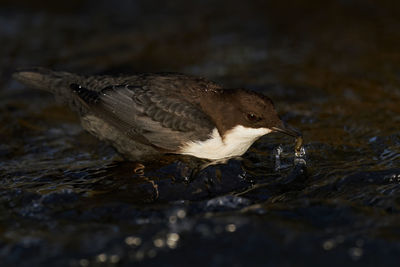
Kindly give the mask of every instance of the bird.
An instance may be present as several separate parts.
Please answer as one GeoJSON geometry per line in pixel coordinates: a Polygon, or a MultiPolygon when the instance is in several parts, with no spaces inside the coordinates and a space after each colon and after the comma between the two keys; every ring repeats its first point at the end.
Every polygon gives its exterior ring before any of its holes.
{"type": "Polygon", "coordinates": [[[67,105],[78,114],[83,128],[94,136],[110,144],[126,159],[131,161],[146,160],[166,154],[180,154],[208,160],[219,160],[242,156],[251,145],[261,137],[272,132],[277,132],[301,139],[301,133],[293,128],[287,126],[280,118],[271,99],[263,94],[245,89],[229,89],[203,78],[177,73],[142,73],[115,76],[105,75],[81,75],[63,71],[55,71],[45,68],[37,67],[16,70],[12,77],[27,86],[52,92],[58,100],[67,105]]]}

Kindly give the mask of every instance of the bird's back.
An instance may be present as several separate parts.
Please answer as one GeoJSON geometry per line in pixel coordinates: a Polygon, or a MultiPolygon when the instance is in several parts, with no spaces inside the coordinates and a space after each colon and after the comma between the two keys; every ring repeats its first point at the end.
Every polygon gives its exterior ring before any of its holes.
{"type": "Polygon", "coordinates": [[[73,73],[60,71],[54,71],[44,68],[38,67],[18,70],[14,73],[13,78],[26,85],[34,88],[52,92],[60,102],[69,104],[73,110],[80,110],[84,108],[80,102],[76,100],[76,93],[73,87],[80,86],[94,92],[100,93],[117,86],[130,86],[131,90],[138,89],[143,89],[155,92],[160,95],[170,97],[177,97],[193,104],[198,104],[200,94],[209,91],[218,91],[223,89],[220,86],[212,82],[202,78],[176,73],[141,73],[130,75],[111,76],[109,75],[95,75],[91,76],[79,75],[73,73]]]}

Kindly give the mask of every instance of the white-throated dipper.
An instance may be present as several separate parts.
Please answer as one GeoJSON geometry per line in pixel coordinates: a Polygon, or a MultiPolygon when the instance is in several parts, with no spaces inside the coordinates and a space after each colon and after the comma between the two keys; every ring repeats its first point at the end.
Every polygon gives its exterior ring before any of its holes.
{"type": "Polygon", "coordinates": [[[85,76],[39,68],[32,68],[15,72],[13,78],[29,86],[49,91],[79,114],[83,128],[102,140],[107,141],[129,160],[135,161],[153,157],[162,153],[184,154],[211,160],[216,160],[243,155],[253,143],[262,136],[272,132],[280,132],[298,138],[296,149],[301,147],[301,133],[286,127],[279,117],[270,98],[259,93],[242,89],[225,89],[214,83],[201,78],[172,73],[147,73],[128,76],[85,76]]]}

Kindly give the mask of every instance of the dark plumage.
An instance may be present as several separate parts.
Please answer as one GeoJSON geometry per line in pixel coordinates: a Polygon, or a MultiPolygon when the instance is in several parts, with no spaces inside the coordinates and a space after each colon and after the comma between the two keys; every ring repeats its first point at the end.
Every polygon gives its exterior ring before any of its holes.
{"type": "MultiPolygon", "coordinates": [[[[271,100],[267,97],[260,94],[242,89],[225,89],[214,83],[204,79],[180,74],[163,73],[159,74],[142,74],[115,77],[111,76],[83,76],[65,72],[56,72],[41,68],[36,68],[17,71],[13,77],[26,85],[53,92],[59,100],[67,104],[79,114],[84,128],[99,138],[110,143],[128,159],[137,160],[165,153],[178,153],[208,158],[218,158],[245,153],[240,151],[236,153],[234,145],[232,149],[226,149],[232,144],[224,144],[225,139],[238,124],[249,129],[267,129],[272,131],[274,126],[281,131],[284,127],[275,110],[271,100]],[[216,146],[223,146],[228,152],[223,151],[215,156],[202,156],[196,152],[186,152],[198,148],[185,149],[191,144],[205,142],[211,138],[219,138],[216,146]]],[[[259,137],[258,137],[247,141],[252,143],[259,137]]],[[[283,130],[290,134],[295,134],[287,130],[283,130]]]]}

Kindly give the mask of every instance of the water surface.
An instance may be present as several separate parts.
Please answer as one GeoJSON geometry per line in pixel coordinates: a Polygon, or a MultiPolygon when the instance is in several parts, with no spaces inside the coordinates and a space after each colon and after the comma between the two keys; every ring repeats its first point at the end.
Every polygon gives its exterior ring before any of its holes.
{"type": "Polygon", "coordinates": [[[392,1],[294,1],[289,4],[255,1],[246,4],[239,1],[170,1],[161,5],[158,1],[73,1],[69,4],[57,5],[45,2],[38,7],[22,0],[19,4],[1,3],[0,16],[0,115],[0,258],[3,266],[131,266],[135,264],[214,266],[288,266],[333,265],[398,266],[400,250],[400,104],[400,6],[392,1]],[[81,130],[78,118],[65,107],[59,106],[50,95],[18,84],[10,78],[13,69],[23,66],[41,66],[87,74],[174,71],[202,76],[230,87],[244,87],[264,93],[273,99],[279,112],[286,121],[303,132],[306,152],[306,165],[294,165],[294,139],[277,134],[271,134],[259,140],[243,157],[193,173],[193,159],[169,156],[156,163],[148,164],[143,175],[133,173],[134,164],[122,161],[112,148],[81,130]],[[282,146],[280,168],[276,168],[275,149],[282,146]]]}

